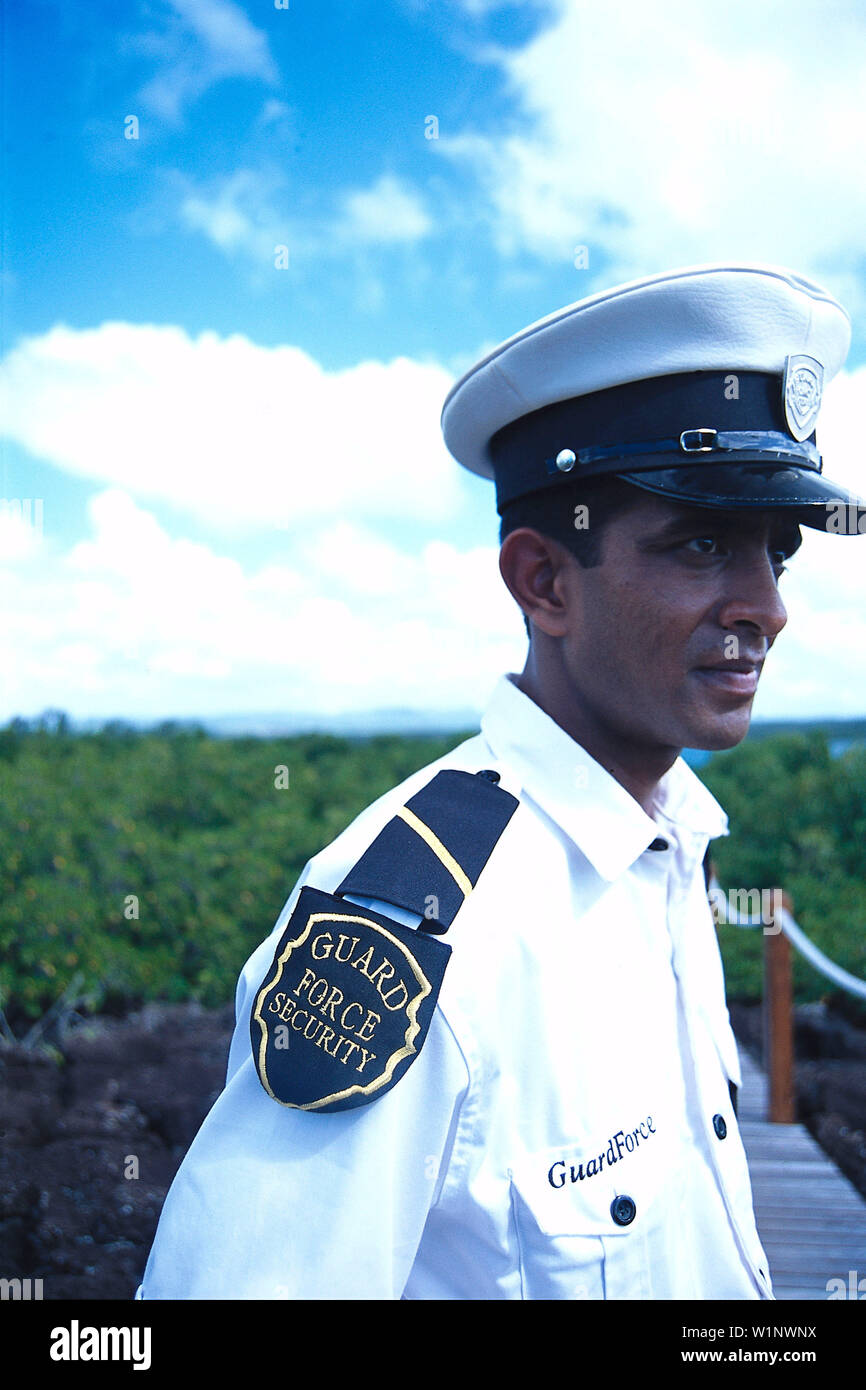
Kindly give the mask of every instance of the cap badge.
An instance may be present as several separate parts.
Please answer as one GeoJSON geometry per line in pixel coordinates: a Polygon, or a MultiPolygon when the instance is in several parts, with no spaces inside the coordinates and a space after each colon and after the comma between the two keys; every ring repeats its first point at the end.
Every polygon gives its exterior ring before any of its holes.
{"type": "Polygon", "coordinates": [[[796,440],[803,441],[813,432],[821,403],[824,373],[822,364],[809,355],[787,355],[783,385],[783,395],[786,419],[790,432],[796,440]]]}

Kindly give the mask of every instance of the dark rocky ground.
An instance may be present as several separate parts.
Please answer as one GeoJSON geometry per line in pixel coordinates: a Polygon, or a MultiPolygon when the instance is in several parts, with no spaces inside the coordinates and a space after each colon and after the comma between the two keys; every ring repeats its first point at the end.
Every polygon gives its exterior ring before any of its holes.
{"type": "Polygon", "coordinates": [[[151,1005],[125,1019],[93,1019],[75,1028],[60,1041],[60,1058],[5,1044],[0,1055],[0,1277],[42,1278],[44,1299],[131,1299],[140,1281],[167,1188],[197,1130],[224,1083],[226,1059],[234,1020],[233,1004],[213,1012],[194,1005],[151,1005]]]}
{"type": "MultiPolygon", "coordinates": [[[[227,1052],[233,1025],[233,1006],[208,1011],[196,1006],[151,1005],[125,1019],[93,1019],[57,1038],[54,1055],[3,1043],[0,1052],[0,1278],[42,1278],[44,1299],[132,1299],[142,1274],[167,1188],[198,1127],[223,1085],[227,1052]]],[[[807,1006],[797,1015],[797,1081],[799,1117],[866,1197],[866,1032],[820,1006],[807,1006]]],[[[742,1043],[753,1048],[760,1042],[760,1008],[733,1007],[731,1013],[742,1043]]]]}

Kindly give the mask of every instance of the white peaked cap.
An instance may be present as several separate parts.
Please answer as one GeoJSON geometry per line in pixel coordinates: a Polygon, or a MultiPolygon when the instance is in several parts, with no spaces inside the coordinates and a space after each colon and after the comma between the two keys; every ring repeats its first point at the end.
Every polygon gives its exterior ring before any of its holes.
{"type": "Polygon", "coordinates": [[[814,432],[823,386],[844,364],[852,336],[845,309],[821,286],[786,269],[772,266],[721,264],[670,271],[595,294],[539,320],[494,349],[460,379],[449,393],[441,413],[444,439],[455,459],[475,474],[496,479],[499,509],[519,496],[602,474],[615,474],[650,490],[708,506],[777,506],[806,508],[807,524],[820,525],[829,500],[860,501],[823,478],[814,432]]]}

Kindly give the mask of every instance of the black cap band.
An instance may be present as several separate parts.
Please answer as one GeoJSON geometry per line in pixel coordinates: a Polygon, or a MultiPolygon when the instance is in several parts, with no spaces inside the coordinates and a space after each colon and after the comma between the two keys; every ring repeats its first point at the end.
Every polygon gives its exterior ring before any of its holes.
{"type": "Polygon", "coordinates": [[[522,417],[495,433],[489,445],[495,473],[498,511],[520,496],[586,478],[664,468],[694,468],[696,463],[766,463],[777,467],[787,465],[820,473],[821,461],[812,436],[801,444],[790,435],[785,416],[780,375],[733,369],[729,371],[699,371],[645,379],[556,403],[522,417]]]}

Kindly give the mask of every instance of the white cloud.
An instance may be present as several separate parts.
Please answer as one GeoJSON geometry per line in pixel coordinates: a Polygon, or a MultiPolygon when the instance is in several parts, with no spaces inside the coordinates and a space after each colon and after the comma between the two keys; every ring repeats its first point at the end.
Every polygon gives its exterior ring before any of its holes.
{"type": "Polygon", "coordinates": [[[43,529],[44,499],[5,498],[0,498],[0,561],[15,562],[32,559],[39,552],[43,529]]]}
{"type": "Polygon", "coordinates": [[[285,245],[286,223],[281,221],[274,201],[272,180],[260,171],[241,169],[221,179],[208,192],[191,186],[181,199],[179,211],[181,220],[187,228],[201,233],[222,251],[229,252],[243,251],[264,267],[273,268],[276,245],[285,245]]]}
{"type": "Polygon", "coordinates": [[[453,378],[440,367],[399,358],[387,363],[370,361],[330,374],[306,353],[290,345],[264,349],[238,334],[224,340],[210,332],[193,339],[178,327],[109,323],[86,331],[57,326],[45,335],[23,340],[3,360],[7,391],[3,432],[31,453],[72,474],[123,487],[139,498],[165,501],[208,524],[229,529],[298,528],[313,518],[417,519],[441,522],[458,511],[463,495],[457,469],[441,441],[438,415],[453,378]]]}
{"type": "Polygon", "coordinates": [[[392,175],[384,174],[370,188],[358,190],[345,194],[343,202],[343,217],[337,229],[343,239],[381,244],[414,242],[430,234],[432,223],[419,197],[392,175]]]}
{"type": "Polygon", "coordinates": [[[292,108],[286,103],[278,99],[270,98],[264,104],[259,116],[260,123],[264,126],[277,126],[282,127],[286,126],[292,114],[292,108]]]}
{"type": "MultiPolygon", "coordinates": [[[[434,521],[441,534],[463,500],[459,472],[440,443],[437,414],[451,377],[440,369],[400,359],[330,374],[297,348],[260,349],[243,337],[190,339],[181,329],[114,324],[83,332],[62,328],[20,344],[7,358],[9,392],[4,413],[10,438],[58,467],[111,485],[90,501],[90,535],[63,553],[47,531],[7,508],[0,517],[0,669],[3,673],[0,718],[59,704],[78,716],[198,714],[251,710],[340,710],[400,706],[439,709],[482,705],[499,671],[520,666],[525,648],[519,614],[502,585],[491,545],[461,550],[442,539],[413,550],[380,534],[390,521],[434,521]],[[168,531],[142,503],[153,497],[223,529],[286,530],[285,560],[250,568],[231,555],[229,539],[219,550],[168,531]]],[[[782,583],[790,620],[767,663],[755,711],[765,717],[860,714],[866,681],[865,538],[827,535],[804,528],[804,542],[782,583]]],[[[838,376],[828,387],[818,435],[828,477],[856,492],[864,486],[857,441],[866,403],[865,368],[838,376]]]]}
{"type": "Polygon", "coordinates": [[[261,267],[272,268],[276,245],[287,246],[290,256],[311,262],[379,247],[411,246],[431,234],[434,226],[421,198],[408,184],[386,173],[369,186],[342,192],[335,211],[302,220],[294,211],[280,170],[243,168],[200,186],[185,178],[176,180],[183,188],[178,209],[181,222],[190,229],[202,233],[224,253],[244,252],[261,267]]]}
{"type": "Polygon", "coordinates": [[[764,670],[754,712],[761,717],[863,717],[863,693],[866,688],[866,614],[864,608],[866,561],[866,536],[833,536],[803,527],[803,542],[780,585],[789,620],[773,647],[764,670]]]}
{"type": "MultiPolygon", "coordinates": [[[[32,528],[25,537],[14,520],[0,529],[0,672],[0,720],[58,705],[77,717],[159,717],[266,711],[334,713],[396,707],[446,711],[482,706],[500,672],[521,668],[526,646],[520,617],[498,574],[495,546],[477,546],[464,551],[440,540],[411,553],[354,522],[319,523],[287,549],[286,559],[254,568],[182,536],[172,536],[124,491],[110,488],[90,499],[88,537],[64,551],[32,528]]],[[[866,679],[866,616],[862,600],[866,539],[834,537],[804,529],[804,542],[781,584],[790,619],[767,663],[754,712],[764,718],[860,715],[866,679]]]]}
{"type": "Polygon", "coordinates": [[[54,553],[48,540],[0,557],[5,602],[0,613],[0,668],[4,673],[0,718],[59,705],[77,717],[196,715],[264,710],[333,712],[396,707],[449,710],[483,705],[499,671],[521,661],[524,645],[519,617],[498,575],[495,548],[484,547],[462,552],[442,542],[411,555],[354,524],[321,525],[286,561],[249,571],[230,557],[167,532],[124,491],[110,488],[90,500],[90,536],[64,553],[54,553]]]}
{"type": "Polygon", "coordinates": [[[139,99],[148,110],[174,124],[182,117],[183,109],[217,83],[233,76],[274,83],[279,73],[270,53],[266,35],[252,24],[244,10],[229,0],[168,0],[174,15],[168,16],[162,30],[140,35],[137,47],[161,58],[162,66],[139,91],[139,99]]]}
{"type": "Polygon", "coordinates": [[[585,245],[605,257],[608,283],[669,266],[736,257],[790,264],[816,273],[826,265],[852,270],[862,256],[860,231],[866,212],[866,183],[857,177],[866,131],[866,113],[861,94],[866,55],[866,30],[856,12],[828,11],[814,0],[796,5],[733,0],[721,9],[672,0],[661,10],[634,0],[591,6],[584,0],[562,0],[554,21],[520,50],[486,50],[476,56],[499,66],[513,98],[512,115],[498,132],[443,134],[436,147],[471,169],[486,200],[492,232],[502,253],[526,252],[568,265],[575,245],[585,245]]]}

